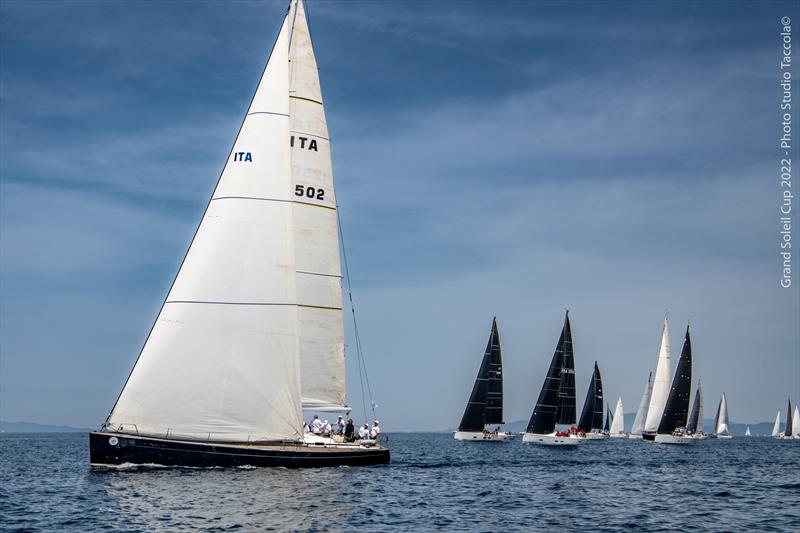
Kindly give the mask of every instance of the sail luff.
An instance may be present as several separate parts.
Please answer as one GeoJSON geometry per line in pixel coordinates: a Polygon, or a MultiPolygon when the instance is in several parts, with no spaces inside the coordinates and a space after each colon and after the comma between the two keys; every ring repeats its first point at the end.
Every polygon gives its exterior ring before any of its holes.
{"type": "Polygon", "coordinates": [[[492,354],[493,348],[496,342],[495,335],[496,330],[493,322],[492,329],[472,391],[460,423],[458,429],[460,431],[483,431],[485,424],[487,401],[487,396],[489,388],[489,376],[491,371],[492,361],[492,354]]]}
{"type": "Polygon", "coordinates": [[[641,435],[642,433],[652,391],[652,372],[650,372],[648,378],[644,391],[641,398],[631,430],[631,435],[641,435]]]}
{"type": "Polygon", "coordinates": [[[644,426],[643,431],[648,433],[656,432],[660,424],[661,420],[671,387],[672,377],[672,365],[670,352],[669,329],[667,317],[665,318],[663,326],[660,346],[659,351],[659,355],[653,380],[653,387],[644,426]]]}
{"type": "Polygon", "coordinates": [[[610,434],[624,434],[624,417],[623,404],[620,395],[617,400],[611,425],[609,430],[610,434]]]}
{"type": "Polygon", "coordinates": [[[690,393],[692,358],[691,341],[689,328],[687,326],[683,347],[678,362],[670,391],[657,432],[663,434],[671,434],[677,427],[686,427],[690,398],[690,393]]]}
{"type": "Polygon", "coordinates": [[[545,434],[550,433],[555,429],[558,406],[558,396],[560,380],[562,375],[561,369],[564,346],[568,325],[568,312],[562,331],[535,406],[527,427],[526,432],[531,433],[545,434]]]}

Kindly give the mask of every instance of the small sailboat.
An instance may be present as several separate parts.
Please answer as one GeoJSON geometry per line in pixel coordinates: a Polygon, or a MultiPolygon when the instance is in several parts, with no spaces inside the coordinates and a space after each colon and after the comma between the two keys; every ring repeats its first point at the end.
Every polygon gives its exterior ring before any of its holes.
{"type": "Polygon", "coordinates": [[[720,401],[715,419],[715,436],[719,439],[729,439],[733,438],[729,428],[729,420],[726,396],[723,391],[720,401]]]}
{"type": "Polygon", "coordinates": [[[678,362],[669,395],[654,439],[656,443],[677,444],[686,444],[693,440],[686,429],[690,400],[690,394],[692,359],[691,339],[688,325],[683,346],[678,362]]]}
{"type": "Polygon", "coordinates": [[[612,423],[609,430],[609,437],[614,438],[623,438],[627,436],[624,430],[624,417],[623,404],[620,396],[618,396],[614,412],[612,423]]]}
{"type": "Polygon", "coordinates": [[[658,358],[653,381],[653,386],[642,432],[642,437],[646,440],[654,440],[663,415],[672,384],[672,366],[668,319],[665,317],[663,326],[658,358]]]}
{"type": "Polygon", "coordinates": [[[639,404],[629,437],[632,439],[641,439],[645,421],[647,414],[653,383],[652,379],[653,375],[650,371],[648,378],[648,380],[639,404]]]}
{"type": "Polygon", "coordinates": [[[745,436],[747,437],[751,437],[752,435],[749,425],[746,428],[745,436]]]}
{"type": "Polygon", "coordinates": [[[775,438],[779,438],[782,437],[782,433],[780,433],[780,410],[776,413],[776,417],[771,434],[771,437],[775,438]]]}
{"type": "Polygon", "coordinates": [[[583,408],[578,423],[578,430],[584,432],[587,439],[590,440],[605,439],[606,435],[601,430],[603,423],[603,389],[601,376],[597,362],[595,360],[594,370],[590,382],[583,408]]]}
{"type": "Polygon", "coordinates": [[[794,439],[794,431],[796,430],[794,418],[792,408],[791,400],[789,398],[788,403],[786,421],[782,438],[787,439],[794,439]]]}
{"type": "Polygon", "coordinates": [[[209,203],[151,331],[118,398],[100,431],[90,433],[90,464],[111,465],[124,463],[193,466],[263,466],[308,467],[389,463],[389,450],[375,443],[344,443],[329,439],[305,441],[303,411],[350,412],[346,399],[341,261],[329,139],[316,62],[303,0],[291,0],[266,66],[209,203]]]}
{"type": "Polygon", "coordinates": [[[703,433],[702,428],[703,405],[701,383],[699,381],[687,424],[687,433],[696,439],[703,440],[708,437],[703,433]]]}
{"type": "Polygon", "coordinates": [[[575,424],[576,420],[574,357],[569,313],[567,310],[562,331],[545,379],[528,425],[523,437],[523,442],[547,445],[563,446],[576,445],[586,440],[578,435],[576,427],[565,431],[556,431],[556,424],[575,424]]]}
{"type": "Polygon", "coordinates": [[[503,418],[503,392],[502,359],[499,334],[495,317],[492,324],[489,340],[468,402],[460,424],[454,435],[455,440],[486,442],[508,441],[513,439],[513,434],[500,431],[499,425],[504,423],[503,418]],[[486,431],[486,425],[499,424],[495,431],[486,431]]]}

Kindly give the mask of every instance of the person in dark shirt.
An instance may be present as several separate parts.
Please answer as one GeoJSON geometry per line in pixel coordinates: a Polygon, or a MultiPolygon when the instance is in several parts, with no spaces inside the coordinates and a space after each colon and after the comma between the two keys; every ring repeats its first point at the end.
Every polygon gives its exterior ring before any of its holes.
{"type": "Polygon", "coordinates": [[[344,432],[344,437],[346,442],[354,442],[354,428],[353,421],[350,417],[347,422],[344,432]]]}

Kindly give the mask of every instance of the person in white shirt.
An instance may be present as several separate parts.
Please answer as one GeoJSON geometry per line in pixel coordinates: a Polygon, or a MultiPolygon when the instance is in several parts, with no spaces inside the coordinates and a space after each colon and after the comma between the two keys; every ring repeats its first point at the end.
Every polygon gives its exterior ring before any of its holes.
{"type": "Polygon", "coordinates": [[[308,424],[304,420],[303,429],[303,433],[306,434],[310,433],[310,428],[308,424]]]}
{"type": "Polygon", "coordinates": [[[312,419],[311,428],[312,433],[316,435],[320,435],[322,432],[322,421],[315,415],[313,421],[312,419]]]}
{"type": "Polygon", "coordinates": [[[337,435],[342,435],[344,431],[345,425],[345,423],[342,416],[339,416],[335,426],[334,429],[334,433],[337,435]]]}
{"type": "Polygon", "coordinates": [[[326,420],[324,420],[322,426],[322,432],[323,436],[328,437],[332,436],[331,435],[331,424],[326,420]]]}
{"type": "Polygon", "coordinates": [[[370,431],[370,438],[374,440],[378,438],[380,431],[379,421],[375,420],[372,428],[370,431]]]}
{"type": "Polygon", "coordinates": [[[365,425],[359,429],[358,435],[359,439],[367,439],[369,436],[369,428],[367,424],[363,424],[365,425]]]}

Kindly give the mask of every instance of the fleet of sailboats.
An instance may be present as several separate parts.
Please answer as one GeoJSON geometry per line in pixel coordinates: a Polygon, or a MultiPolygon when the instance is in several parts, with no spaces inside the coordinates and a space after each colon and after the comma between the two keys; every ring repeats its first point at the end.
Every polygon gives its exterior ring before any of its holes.
{"type": "Polygon", "coordinates": [[[187,252],[141,352],[101,431],[90,433],[90,462],[94,465],[133,463],[197,466],[272,466],[307,467],[388,463],[389,450],[376,444],[305,440],[303,410],[346,413],[343,308],[337,215],[329,138],[316,61],[303,0],[292,0],[284,17],[267,64],[223,170],[187,252]]]}
{"type": "Polygon", "coordinates": [[[500,431],[499,425],[503,425],[503,390],[502,359],[499,334],[495,317],[492,323],[490,335],[484,355],[469,399],[457,431],[454,434],[454,439],[459,440],[485,442],[513,440],[513,433],[500,431]],[[492,424],[498,424],[494,431],[487,431],[486,426],[492,424]]]}

